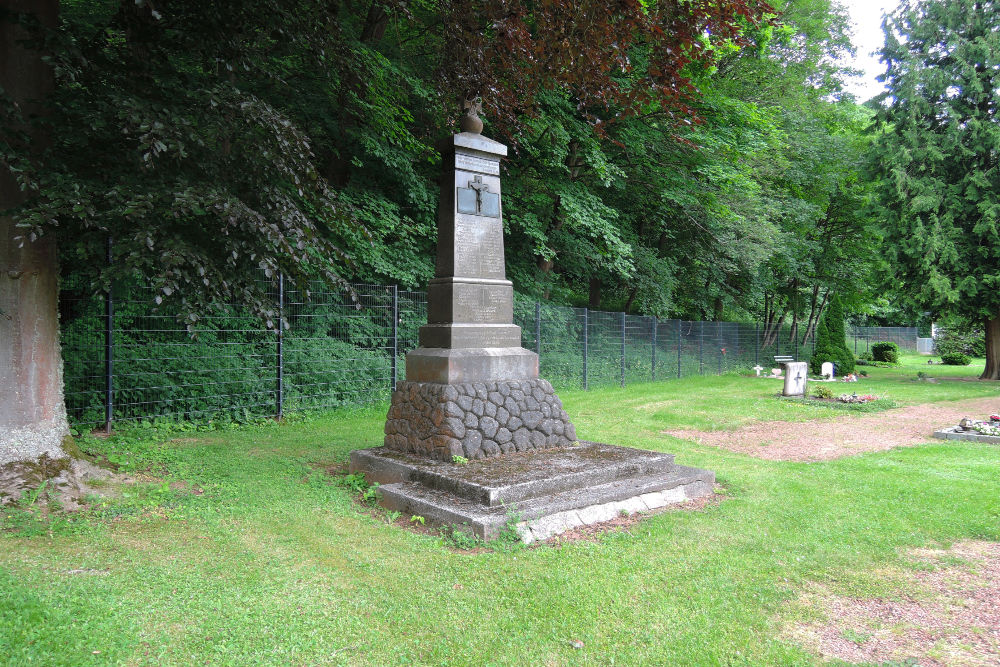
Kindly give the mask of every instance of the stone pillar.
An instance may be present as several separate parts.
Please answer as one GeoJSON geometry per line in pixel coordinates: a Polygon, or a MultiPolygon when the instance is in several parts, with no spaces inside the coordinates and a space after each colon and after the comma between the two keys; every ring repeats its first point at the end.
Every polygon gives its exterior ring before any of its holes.
{"type": "Polygon", "coordinates": [[[521,346],[521,329],[513,323],[513,287],[505,277],[500,161],[507,153],[506,146],[480,135],[481,124],[472,110],[463,120],[463,132],[446,139],[440,146],[443,168],[438,220],[438,242],[435,277],[428,286],[428,323],[419,330],[420,347],[406,354],[406,380],[394,391],[385,429],[385,446],[448,461],[454,456],[482,458],[511,452],[573,444],[576,433],[551,385],[538,377],[538,355],[521,346]]]}
{"type": "Polygon", "coordinates": [[[507,154],[506,146],[475,133],[463,132],[441,143],[444,169],[438,217],[438,245],[435,277],[428,286],[428,324],[420,328],[420,347],[408,354],[406,360],[407,380],[451,384],[487,381],[532,379],[538,377],[538,356],[521,346],[521,329],[513,323],[513,289],[505,274],[500,181],[500,159],[507,154]]]}

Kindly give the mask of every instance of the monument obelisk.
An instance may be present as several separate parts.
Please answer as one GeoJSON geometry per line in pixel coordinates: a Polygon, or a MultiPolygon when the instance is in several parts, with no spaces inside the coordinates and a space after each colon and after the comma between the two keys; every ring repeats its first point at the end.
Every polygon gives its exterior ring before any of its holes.
{"type": "Polygon", "coordinates": [[[539,378],[537,354],[521,346],[521,329],[513,323],[513,286],[505,276],[500,160],[507,155],[507,146],[482,136],[482,122],[478,117],[478,103],[469,103],[461,122],[461,133],[446,138],[439,146],[442,156],[442,183],[438,215],[438,239],[435,277],[428,286],[428,323],[419,330],[420,347],[406,355],[406,380],[397,386],[385,424],[385,447],[450,462],[454,456],[477,459],[525,450],[570,445],[576,440],[575,430],[549,382],[539,378]]]}
{"type": "Polygon", "coordinates": [[[521,346],[520,328],[513,324],[513,289],[505,275],[500,161],[507,153],[506,146],[482,136],[476,105],[469,105],[459,133],[448,138],[441,145],[443,167],[439,214],[436,274],[428,288],[428,323],[420,329],[420,347],[406,355],[407,378],[393,391],[382,447],[351,451],[350,472],[363,472],[370,483],[378,482],[378,503],[390,510],[422,518],[431,526],[467,531],[482,539],[494,539],[511,527],[512,508],[522,517],[513,527],[524,542],[538,541],[580,525],[607,521],[628,512],[648,511],[713,493],[714,472],[675,464],[672,454],[577,440],[575,429],[548,381],[538,378],[538,356],[521,346]]]}

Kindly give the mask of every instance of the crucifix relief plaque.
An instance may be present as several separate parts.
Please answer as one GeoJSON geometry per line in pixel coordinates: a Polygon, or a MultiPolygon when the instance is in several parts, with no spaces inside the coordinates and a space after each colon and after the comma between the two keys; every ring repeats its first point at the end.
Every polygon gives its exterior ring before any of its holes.
{"type": "Polygon", "coordinates": [[[500,208],[499,193],[490,192],[489,185],[484,183],[481,175],[475,175],[468,183],[467,187],[457,187],[457,211],[461,213],[496,218],[500,218],[500,208]]]}

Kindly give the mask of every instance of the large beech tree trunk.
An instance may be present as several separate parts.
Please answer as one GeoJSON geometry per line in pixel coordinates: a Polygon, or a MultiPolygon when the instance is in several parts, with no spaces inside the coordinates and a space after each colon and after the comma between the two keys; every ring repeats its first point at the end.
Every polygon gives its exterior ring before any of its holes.
{"type": "MultiPolygon", "coordinates": [[[[0,217],[0,502],[17,497],[24,488],[36,485],[46,478],[53,479],[53,487],[62,490],[68,485],[77,486],[75,468],[64,448],[69,432],[64,404],[57,304],[58,296],[58,274],[56,248],[49,240],[32,241],[16,238],[21,233],[10,217],[0,217]]],[[[54,82],[51,70],[42,60],[39,52],[29,50],[23,43],[25,32],[12,22],[0,20],[0,85],[20,107],[24,118],[40,112],[39,101],[52,90],[54,82]]],[[[58,10],[58,0],[0,0],[0,8],[13,12],[33,13],[46,26],[55,26],[58,10]]],[[[23,201],[24,196],[9,171],[0,168],[0,210],[8,209],[23,201]]],[[[45,137],[33,136],[32,147],[42,145],[45,137]]]]}
{"type": "Polygon", "coordinates": [[[996,317],[985,319],[985,340],[986,360],[984,372],[979,379],[994,380],[1000,380],[1000,313],[996,317]]]}

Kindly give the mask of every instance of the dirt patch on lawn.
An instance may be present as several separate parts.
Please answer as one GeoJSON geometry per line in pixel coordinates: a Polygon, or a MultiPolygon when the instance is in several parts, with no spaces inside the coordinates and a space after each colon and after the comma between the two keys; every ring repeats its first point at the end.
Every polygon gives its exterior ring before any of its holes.
{"type": "Polygon", "coordinates": [[[891,575],[899,578],[905,593],[897,598],[858,599],[836,596],[823,586],[814,585],[798,599],[798,603],[821,614],[827,620],[792,626],[786,633],[787,637],[825,659],[835,659],[852,663],[942,665],[1000,665],[1000,544],[988,542],[962,542],[947,550],[918,550],[911,553],[924,569],[913,571],[894,571],[891,575]]]}
{"type": "Polygon", "coordinates": [[[956,424],[963,417],[981,418],[1000,409],[1000,397],[924,404],[864,415],[798,422],[775,421],[755,423],[730,431],[669,430],[664,433],[764,459],[780,461],[822,461],[873,451],[879,451],[931,441],[933,431],[956,424]]]}

